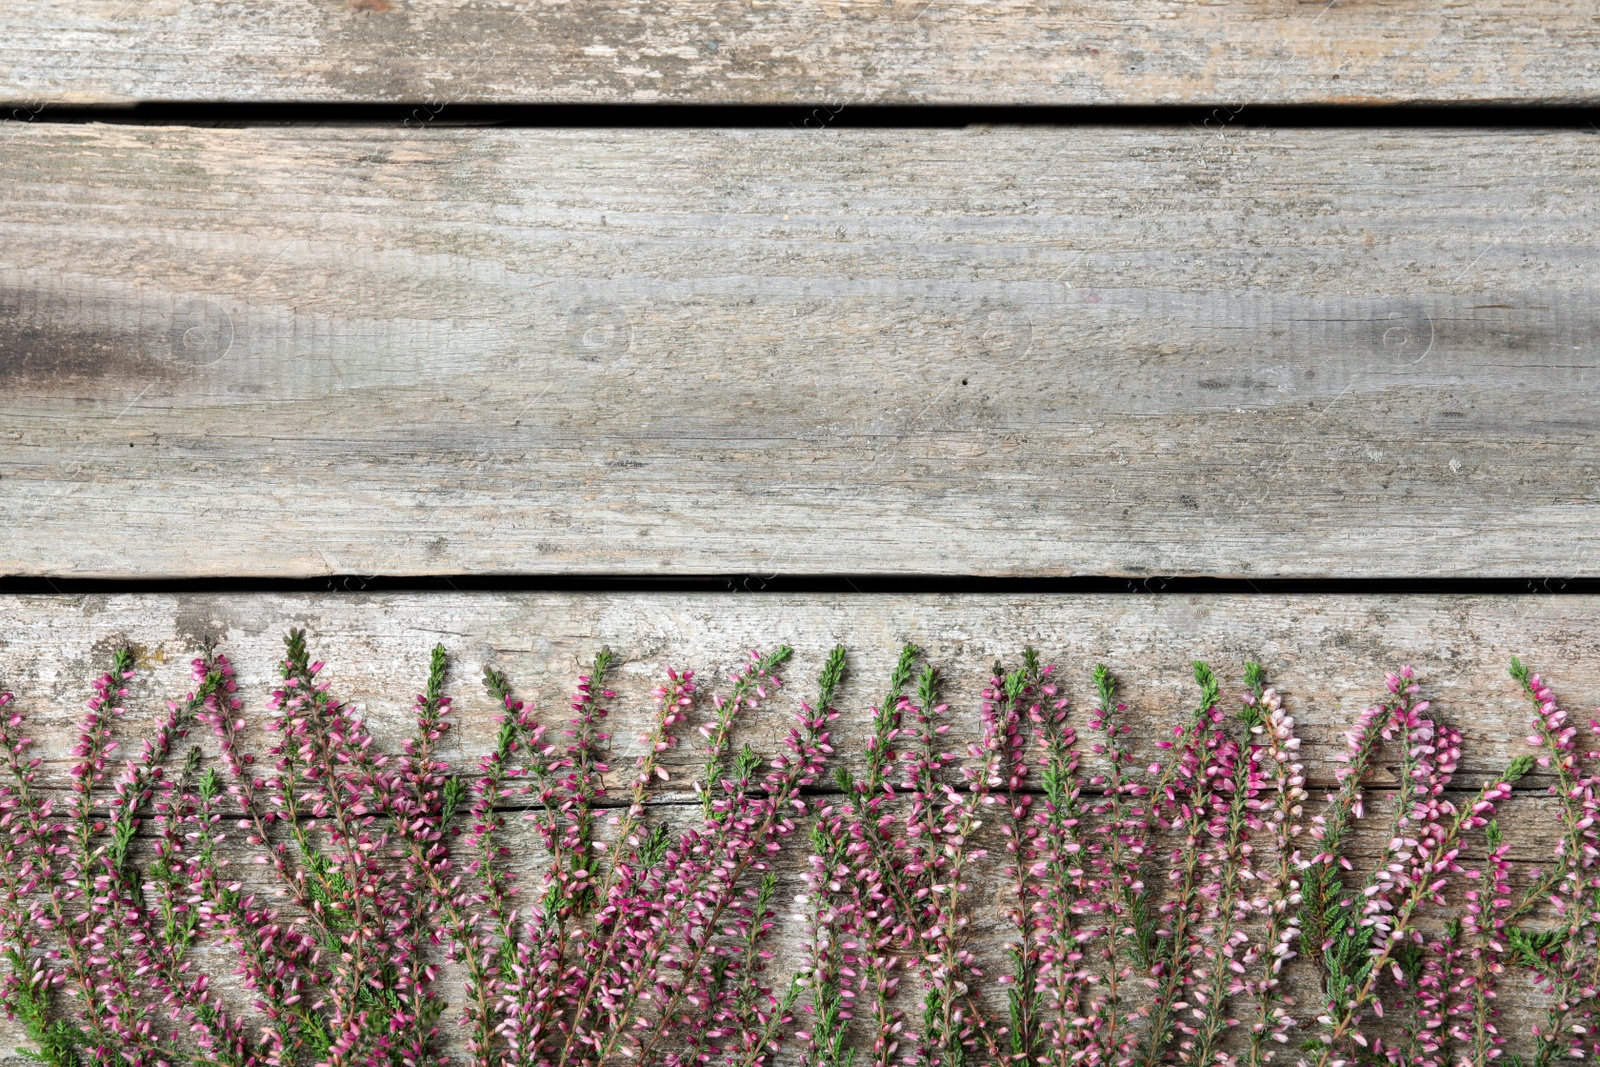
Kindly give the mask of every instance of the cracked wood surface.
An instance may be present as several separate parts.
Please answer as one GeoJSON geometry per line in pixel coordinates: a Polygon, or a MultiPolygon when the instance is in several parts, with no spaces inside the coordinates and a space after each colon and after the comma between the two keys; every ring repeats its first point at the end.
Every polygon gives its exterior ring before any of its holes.
{"type": "Polygon", "coordinates": [[[817,122],[838,108],[875,104],[1207,104],[1466,102],[1595,102],[1596,84],[1587,59],[1600,45],[1600,21],[1592,5],[1570,0],[1496,0],[1420,5],[1346,1],[1261,4],[1244,0],[1159,5],[1151,0],[1005,0],[980,5],[939,0],[855,0],[784,5],[701,0],[644,3],[492,3],[475,0],[262,0],[130,4],[108,0],[68,0],[51,4],[0,7],[0,99],[18,105],[22,117],[47,104],[169,100],[403,102],[417,105],[411,122],[427,123],[458,102],[818,104],[817,122]]]}
{"type": "Polygon", "coordinates": [[[1597,574],[1596,256],[1593,134],[1492,130],[1229,130],[1128,128],[830,131],[246,128],[213,129],[56,125],[5,129],[0,286],[0,505],[10,517],[0,573],[121,577],[359,574],[849,573],[1296,576],[1575,576],[1597,574]]]}

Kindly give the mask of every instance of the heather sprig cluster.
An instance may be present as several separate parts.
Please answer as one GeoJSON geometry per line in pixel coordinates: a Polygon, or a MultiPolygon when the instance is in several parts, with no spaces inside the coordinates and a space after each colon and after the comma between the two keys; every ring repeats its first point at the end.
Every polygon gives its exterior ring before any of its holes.
{"type": "Polygon", "coordinates": [[[1228,1041],[1241,1013],[1258,1012],[1244,1041],[1247,1062],[1265,1063],[1293,1023],[1281,977],[1297,922],[1303,777],[1291,719],[1260,679],[1240,710],[1229,716],[1209,667],[1195,664],[1201,694],[1192,717],[1159,746],[1165,757],[1141,766],[1132,751],[1128,710],[1108,669],[1096,670],[1097,706],[1090,718],[1089,771],[1057,672],[1028,649],[1015,670],[996,665],[979,705],[980,738],[961,765],[942,743],[949,708],[939,700],[937,672],[909,646],[902,653],[885,700],[874,710],[864,776],[840,773],[841,798],[819,812],[802,903],[807,907],[808,1063],[841,1065],[869,1052],[874,1064],[962,1064],[968,1061],[1065,1064],[1236,1062],[1238,1043],[1228,1041]],[[1008,993],[1003,1006],[980,994],[987,967],[976,954],[970,930],[982,910],[970,891],[985,850],[974,838],[988,820],[1004,852],[999,911],[1014,933],[1005,953],[1011,966],[992,981],[1008,993]],[[921,992],[921,1013],[896,994],[907,984],[921,992]],[[1153,900],[1145,887],[1164,878],[1173,889],[1153,900]]]}
{"type": "Polygon", "coordinates": [[[728,759],[728,736],[778,687],[789,649],[750,658],[706,733],[708,766],[719,774],[695,784],[706,804],[704,819],[676,828],[650,818],[647,787],[669,776],[659,762],[697,706],[694,672],[667,670],[622,810],[607,807],[607,651],[579,681],[567,724],[554,738],[492,669],[484,682],[504,710],[495,749],[471,774],[454,774],[437,751],[451,724],[445,651],[436,648],[414,709],[415,729],[397,756],[380,752],[361,716],[335,695],[299,631],[290,634],[265,728],[275,739],[264,754],[247,751],[245,719],[227,656],[211,651],[194,662],[195,688],[117,774],[113,728],[133,677],[131,653],[119,653],[87,704],[66,800],[45,791],[9,694],[0,699],[9,774],[0,791],[5,842],[3,932],[8,968],[0,994],[50,1063],[415,1065],[447,1062],[441,1024],[448,1001],[460,1004],[469,1059],[482,1065],[598,1063],[620,1054],[646,1062],[766,1064],[792,1015],[793,993],[774,993],[766,977],[776,884],[771,861],[808,807],[803,794],[823,770],[843,652],[829,659],[817,705],[801,704],[782,754],[765,761],[746,749],[728,759]],[[249,1012],[234,1013],[196,966],[201,949],[221,950],[248,995],[249,1012]],[[505,818],[518,807],[533,824],[547,861],[536,875],[517,874],[505,818]],[[195,724],[211,727],[222,773],[191,747],[176,769],[169,757],[195,724]],[[457,962],[466,987],[459,999],[440,987],[447,955],[457,962]],[[148,821],[150,857],[141,871],[130,862],[136,832],[148,821]],[[273,888],[265,892],[235,864],[264,866],[273,888]]]}
{"type": "MultiPolygon", "coordinates": [[[[1089,718],[1088,770],[1056,672],[1028,651],[1015,671],[996,665],[980,706],[982,733],[957,781],[944,773],[957,763],[941,746],[936,672],[924,666],[915,699],[906,693],[919,652],[905,649],[885,702],[874,709],[865,776],[840,775],[842,799],[821,810],[807,876],[808,1064],[845,1064],[870,1051],[874,1064],[962,1064],[969,1059],[1034,1064],[1487,1064],[1503,1054],[1497,1004],[1512,944],[1534,939],[1549,957],[1554,935],[1527,933],[1511,924],[1529,912],[1512,908],[1508,848],[1493,815],[1535,760],[1524,756],[1460,801],[1448,790],[1460,757],[1460,732],[1434,720],[1409,667],[1387,679],[1391,700],[1356,717],[1324,812],[1308,817],[1307,778],[1293,719],[1257,664],[1246,666],[1246,691],[1230,713],[1209,666],[1194,664],[1200,698],[1147,764],[1135,759],[1115,678],[1102,667],[1094,675],[1098,701],[1089,718]],[[966,894],[983,851],[970,840],[987,810],[1006,854],[996,911],[1013,927],[1003,1014],[976,992],[985,970],[965,933],[982,911],[966,894]],[[1363,781],[1373,768],[1391,763],[1398,773],[1386,843],[1376,860],[1361,862],[1353,832],[1367,817],[1363,781]],[[1299,1007],[1288,967],[1298,958],[1317,984],[1299,1007]],[[909,975],[924,998],[921,1019],[895,996],[909,975]],[[1489,854],[1475,870],[1460,862],[1471,834],[1489,854]]],[[[1551,1013],[1592,1011],[1595,987],[1576,985],[1551,1013]]]]}
{"type": "Polygon", "coordinates": [[[1388,677],[1390,700],[1365,712],[1349,735],[1345,774],[1330,817],[1323,823],[1322,851],[1311,860],[1317,888],[1313,905],[1320,945],[1306,945],[1321,961],[1320,1048],[1311,1062],[1321,1066],[1370,1061],[1429,1066],[1455,1062],[1446,1046],[1458,1035],[1474,1047],[1493,1050],[1492,1011],[1484,1005],[1463,1005],[1463,996],[1474,996],[1474,984],[1463,980],[1459,942],[1465,932],[1458,921],[1430,939],[1421,920],[1430,909],[1446,912],[1452,879],[1483,881],[1483,870],[1468,871],[1459,863],[1467,834],[1485,829],[1488,842],[1497,845],[1496,806],[1511,795],[1511,785],[1530,770],[1534,759],[1524,755],[1459,805],[1444,794],[1460,759],[1460,733],[1433,720],[1410,667],[1388,677]],[[1342,845],[1351,822],[1365,815],[1356,773],[1384,745],[1394,748],[1400,775],[1385,847],[1362,879],[1344,878],[1336,872],[1354,868],[1342,845]],[[1389,1036],[1369,1037],[1361,1025],[1368,1018],[1381,1019],[1392,1018],[1389,1036]],[[1465,1025],[1446,1026],[1448,1018],[1471,1014],[1465,1025]]]}
{"type": "Polygon", "coordinates": [[[192,686],[135,746],[117,737],[136,672],[126,650],[92,684],[64,782],[48,781],[11,694],[0,694],[0,953],[0,1003],[30,1034],[30,1055],[56,1067],[99,1065],[598,1067],[602,1065],[876,1067],[1414,1064],[1423,1067],[1512,1063],[1500,998],[1536,986],[1549,1004],[1526,1038],[1535,1064],[1599,1053],[1600,771],[1543,679],[1512,661],[1534,711],[1531,754],[1469,791],[1454,786],[1463,737],[1434,716],[1410,667],[1388,676],[1386,698],[1354,719],[1323,804],[1313,803],[1295,719],[1256,663],[1233,698],[1206,664],[1194,663],[1195,698],[1181,721],[1146,736],[1110,670],[1094,670],[1091,705],[1079,712],[1059,671],[1027,648],[1013,664],[995,663],[971,712],[952,703],[938,668],[917,646],[903,647],[880,700],[859,718],[869,736],[850,760],[836,760],[832,741],[848,666],[842,647],[825,658],[811,699],[795,701],[779,753],[760,754],[744,738],[782,696],[790,648],[755,653],[719,687],[688,669],[663,668],[645,725],[626,747],[611,738],[616,657],[602,649],[579,677],[563,714],[542,716],[492,667],[482,682],[500,717],[492,751],[467,764],[446,761],[454,713],[446,651],[432,651],[399,751],[385,751],[294,630],[262,720],[244,709],[229,658],[212,648],[193,661],[192,686]],[[1516,782],[1536,765],[1549,775],[1562,834],[1551,866],[1518,876],[1498,817],[1516,782]],[[678,782],[671,753],[687,745],[700,773],[678,782]],[[780,928],[780,900],[793,896],[794,926],[780,928]],[[249,722],[263,725],[271,743],[257,751],[249,722]],[[1382,769],[1397,785],[1374,792],[1382,769]]]}
{"type": "MultiPolygon", "coordinates": [[[[1537,764],[1555,774],[1548,793],[1557,800],[1561,831],[1551,869],[1539,873],[1518,904],[1491,898],[1493,919],[1504,929],[1520,963],[1529,968],[1552,1001],[1534,1031],[1536,1045],[1532,1064],[1542,1067],[1567,1054],[1590,1057],[1600,1054],[1600,1036],[1594,1020],[1600,1004],[1600,846],[1595,825],[1600,816],[1599,771],[1600,751],[1580,749],[1578,727],[1571,723],[1542,677],[1513,658],[1512,673],[1534,706],[1533,729],[1527,741],[1538,749],[1537,764]],[[1548,904],[1556,920],[1541,930],[1529,931],[1505,924],[1541,904],[1548,904]]],[[[1600,721],[1591,718],[1587,723],[1589,736],[1600,735],[1600,721]]]]}

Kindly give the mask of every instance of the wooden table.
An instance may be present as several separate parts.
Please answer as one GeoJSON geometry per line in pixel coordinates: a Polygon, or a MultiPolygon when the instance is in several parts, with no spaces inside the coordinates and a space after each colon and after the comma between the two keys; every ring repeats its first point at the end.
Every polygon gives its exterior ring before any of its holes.
{"type": "MultiPolygon", "coordinates": [[[[1068,0],[576,4],[425,0],[200,0],[167,4],[69,0],[0,11],[0,491],[0,681],[34,717],[47,772],[64,783],[76,709],[113,645],[132,643],[142,670],[129,736],[182,688],[195,650],[215,640],[235,658],[250,708],[262,707],[285,628],[306,625],[342,690],[395,742],[434,642],[456,657],[463,759],[489,744],[494,710],[472,681],[486,663],[507,669],[542,708],[559,709],[579,663],[607,643],[619,652],[618,765],[625,765],[664,663],[724,677],[750,648],[792,642],[803,680],[836,642],[850,649],[839,759],[858,764],[870,712],[901,642],[917,642],[945,667],[967,740],[989,664],[1031,644],[1060,666],[1074,707],[1091,707],[1090,667],[1110,663],[1146,722],[1168,726],[1192,700],[1188,661],[1208,659],[1235,693],[1247,658],[1263,661],[1302,723],[1313,782],[1326,787],[1342,729],[1400,663],[1416,663],[1437,711],[1467,734],[1459,789],[1474,788],[1525,747],[1528,706],[1505,671],[1512,654],[1547,672],[1574,709],[1600,697],[1600,282],[1598,11],[1575,0],[1421,4],[1068,0]]],[[[1547,775],[1534,773],[1511,804],[1519,872],[1548,861],[1555,832],[1547,775]]],[[[1520,1043],[1539,1001],[1502,1004],[1520,1043]]],[[[771,710],[750,741],[773,747],[787,711],[771,710]]],[[[1003,939],[991,915],[980,935],[993,954],[1003,939]]]]}

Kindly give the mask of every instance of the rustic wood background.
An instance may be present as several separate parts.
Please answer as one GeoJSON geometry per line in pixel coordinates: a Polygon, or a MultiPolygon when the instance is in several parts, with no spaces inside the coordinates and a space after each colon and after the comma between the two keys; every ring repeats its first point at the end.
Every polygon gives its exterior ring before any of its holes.
{"type": "MultiPolygon", "coordinates": [[[[484,662],[501,666],[540,707],[558,713],[580,662],[605,643],[619,650],[619,764],[663,663],[724,675],[750,646],[796,645],[788,699],[803,697],[826,647],[851,649],[839,758],[849,764],[898,644],[916,640],[947,670],[969,734],[987,664],[1037,644],[1086,709],[1092,663],[1110,663],[1147,726],[1171,723],[1192,697],[1188,661],[1207,658],[1235,691],[1246,658],[1262,660],[1301,721],[1312,779],[1325,786],[1339,730],[1380,692],[1384,671],[1413,662],[1439,712],[1467,733],[1462,788],[1524,750],[1526,710],[1505,669],[1513,653],[1547,672],[1574,711],[1600,698],[1600,601],[1590,596],[1280,595],[1273,579],[1586,579],[1600,577],[1598,133],[1588,113],[1528,107],[1600,104],[1600,12],[1575,0],[1440,3],[1073,0],[499,4],[475,0],[69,0],[0,10],[0,578],[101,580],[93,595],[2,595],[0,680],[32,718],[55,783],[88,682],[120,641],[140,652],[128,737],[183,688],[190,656],[215,638],[239,665],[249,707],[261,709],[285,628],[306,625],[340,692],[362,704],[380,738],[398,739],[433,643],[452,651],[461,758],[487,748],[492,713],[475,680],[484,662]],[[1265,584],[1241,596],[741,595],[614,593],[244,594],[242,582],[336,575],[671,578],[703,573],[931,578],[1189,575],[1265,584]],[[852,128],[857,111],[876,105],[1182,106],[1167,124],[1096,111],[1087,123],[918,128],[852,128]],[[663,130],[644,111],[594,111],[590,128],[539,128],[539,104],[783,105],[745,130],[721,111],[663,130]],[[532,126],[456,125],[465,105],[529,105],[532,126]],[[199,578],[219,592],[139,594],[115,582],[199,578]],[[1255,116],[1274,105],[1318,105],[1314,124],[1258,126],[1255,116]],[[1376,105],[1455,107],[1431,129],[1376,105]],[[304,105],[395,105],[365,124],[304,105]],[[167,103],[174,118],[111,122],[135,103],[167,103]]],[[[1553,830],[1537,774],[1509,805],[1519,877],[1548,856],[1553,830]]],[[[1502,999],[1520,1040],[1539,998],[1502,999]]],[[[757,746],[774,745],[785,707],[751,726],[757,746]]],[[[993,952],[1002,933],[990,913],[978,925],[993,952]]]]}
{"type": "Polygon", "coordinates": [[[1272,3],[1238,0],[1166,5],[1149,0],[821,0],[815,3],[736,3],[725,0],[504,4],[475,0],[194,0],[62,0],[48,5],[9,4],[0,9],[0,40],[8,41],[2,75],[9,96],[25,106],[34,101],[88,103],[163,100],[416,102],[422,118],[447,104],[464,102],[909,103],[1159,104],[1174,103],[1594,102],[1600,96],[1590,59],[1600,40],[1594,8],[1578,0],[1451,0],[1432,4],[1302,0],[1272,3]]]}
{"type": "Polygon", "coordinates": [[[10,573],[108,576],[521,573],[1207,574],[1232,576],[1565,575],[1595,572],[1600,309],[1594,132],[1414,130],[1003,128],[931,131],[152,128],[19,125],[0,156],[7,240],[0,254],[0,369],[11,468],[0,481],[10,573]],[[83,516],[118,516],[118,538],[83,516]]]}

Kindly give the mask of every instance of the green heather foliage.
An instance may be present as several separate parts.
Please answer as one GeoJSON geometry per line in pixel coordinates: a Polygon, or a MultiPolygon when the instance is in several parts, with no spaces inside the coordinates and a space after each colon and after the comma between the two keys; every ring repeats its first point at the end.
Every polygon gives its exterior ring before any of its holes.
{"type": "Polygon", "coordinates": [[[452,711],[445,649],[426,663],[410,738],[384,753],[293,631],[265,714],[272,745],[250,753],[231,663],[213,648],[194,661],[193,687],[131,753],[114,736],[134,681],[133,654],[121,650],[92,686],[66,782],[46,781],[11,694],[1,694],[0,848],[0,1002],[30,1038],[23,1054],[51,1065],[597,1067],[601,1064],[844,1067],[1124,1064],[1537,1065],[1600,1052],[1596,762],[1540,677],[1513,660],[1512,676],[1533,706],[1532,752],[1473,790],[1452,790],[1462,735],[1433,718],[1409,667],[1388,677],[1384,697],[1350,725],[1325,803],[1312,803],[1293,718],[1257,663],[1245,664],[1243,693],[1227,700],[1210,666],[1194,663],[1195,699],[1180,724],[1144,731],[1108,669],[1093,672],[1094,705],[1077,713],[1056,670],[1027,648],[1013,665],[995,663],[976,710],[952,708],[936,664],[906,645],[876,706],[851,711],[871,732],[860,756],[837,768],[830,738],[848,668],[842,647],[825,658],[811,699],[791,701],[781,751],[760,753],[742,738],[756,713],[779,700],[791,649],[757,652],[713,694],[688,670],[664,669],[634,766],[609,766],[612,652],[597,652],[559,722],[542,722],[493,668],[481,680],[501,714],[493,750],[467,767],[440,758],[452,711]],[[1562,828],[1557,854],[1516,888],[1497,812],[1535,764],[1549,780],[1562,828]],[[701,766],[688,807],[649,802],[670,776],[659,760],[692,729],[701,766]],[[1376,853],[1352,849],[1375,770],[1396,774],[1376,853]],[[1538,1021],[1518,1036],[1500,1025],[1499,998],[1540,991],[1538,1021]],[[539,839],[537,863],[512,855],[507,820],[522,818],[539,839]],[[945,738],[966,713],[982,728],[980,740],[955,753],[945,738]],[[980,931],[1000,930],[1004,952],[983,952],[980,931]],[[211,757],[188,735],[209,730],[211,757]],[[778,931],[791,897],[795,925],[778,931]]]}

